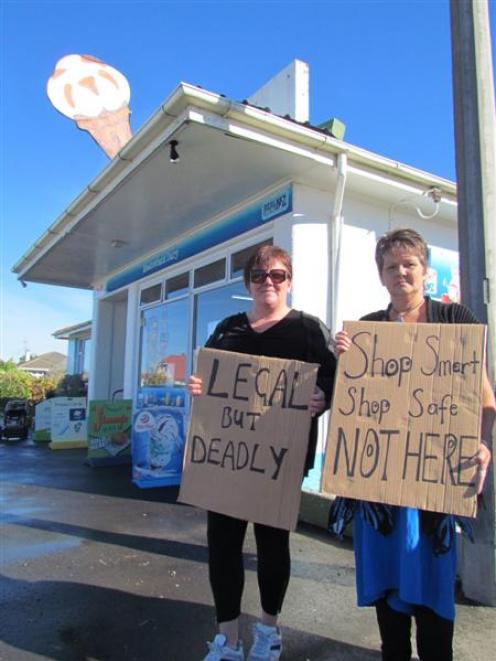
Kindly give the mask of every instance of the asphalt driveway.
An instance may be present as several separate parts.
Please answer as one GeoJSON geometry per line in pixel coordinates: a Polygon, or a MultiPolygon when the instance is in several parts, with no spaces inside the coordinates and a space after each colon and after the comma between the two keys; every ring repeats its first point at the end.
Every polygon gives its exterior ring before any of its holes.
{"type": "MultiPolygon", "coordinates": [[[[177,488],[139,489],[131,484],[129,466],[91,468],[85,464],[84,450],[51,450],[46,446],[26,441],[0,443],[2,526],[0,582],[0,660],[5,661],[52,659],[63,661],[197,661],[206,654],[205,641],[213,638],[214,614],[207,577],[204,512],[176,502],[177,488]]],[[[337,542],[318,529],[302,525],[292,537],[292,578],[281,620],[285,647],[283,659],[309,661],[380,659],[374,611],[355,607],[353,555],[350,544],[337,542]]],[[[496,648],[496,610],[465,603],[459,604],[456,634],[456,658],[461,661],[492,659],[496,648]]],[[[249,534],[246,545],[246,581],[242,635],[249,644],[251,626],[259,611],[253,536],[249,534]]]]}

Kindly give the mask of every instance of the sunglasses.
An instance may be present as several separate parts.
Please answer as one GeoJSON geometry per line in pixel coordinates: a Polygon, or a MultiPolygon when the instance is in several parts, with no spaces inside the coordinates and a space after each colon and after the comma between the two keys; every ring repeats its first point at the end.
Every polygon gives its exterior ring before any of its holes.
{"type": "Polygon", "coordinates": [[[250,271],[250,282],[257,284],[262,284],[270,277],[272,283],[276,284],[280,284],[288,278],[289,280],[289,274],[285,270],[281,269],[271,269],[270,271],[266,271],[261,269],[255,269],[250,271]]]}

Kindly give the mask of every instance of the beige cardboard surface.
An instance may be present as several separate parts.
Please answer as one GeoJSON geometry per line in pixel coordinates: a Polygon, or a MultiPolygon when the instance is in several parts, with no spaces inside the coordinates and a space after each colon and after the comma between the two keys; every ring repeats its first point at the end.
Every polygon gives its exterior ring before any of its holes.
{"type": "Polygon", "coordinates": [[[477,500],[473,482],[476,470],[469,460],[480,443],[481,399],[485,338],[485,327],[481,325],[446,324],[409,324],[377,322],[345,322],[345,327],[352,339],[352,348],[340,357],[329,426],[322,489],[329,493],[360,499],[475,517],[477,500]]]}
{"type": "Polygon", "coordinates": [[[210,349],[201,349],[198,354],[195,373],[203,379],[203,394],[193,398],[184,461],[179,500],[187,503],[242,519],[291,530],[296,527],[301,491],[301,485],[311,420],[308,405],[315,386],[318,365],[301,362],[241,354],[210,349]]]}

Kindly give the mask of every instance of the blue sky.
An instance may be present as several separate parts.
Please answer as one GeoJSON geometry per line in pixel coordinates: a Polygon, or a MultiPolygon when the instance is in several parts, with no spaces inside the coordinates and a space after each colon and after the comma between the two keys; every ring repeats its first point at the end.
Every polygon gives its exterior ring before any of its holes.
{"type": "MultiPolygon", "coordinates": [[[[51,350],[66,351],[66,344],[51,337],[53,330],[91,318],[91,296],[89,292],[31,284],[24,290],[9,269],[109,161],[87,134],[52,107],[45,93],[46,82],[59,58],[74,53],[95,55],[125,74],[131,86],[131,125],[135,133],[181,80],[189,82],[238,100],[244,100],[296,57],[310,64],[310,113],[314,124],[336,116],[346,124],[346,141],[447,178],[455,179],[454,156],[449,5],[447,0],[330,0],[321,2],[280,0],[180,1],[43,1],[4,0],[1,6],[3,103],[1,109],[2,177],[1,331],[0,358],[19,357],[26,348],[37,354],[51,350]]],[[[490,1],[491,21],[494,45],[496,5],[490,1]]]]}

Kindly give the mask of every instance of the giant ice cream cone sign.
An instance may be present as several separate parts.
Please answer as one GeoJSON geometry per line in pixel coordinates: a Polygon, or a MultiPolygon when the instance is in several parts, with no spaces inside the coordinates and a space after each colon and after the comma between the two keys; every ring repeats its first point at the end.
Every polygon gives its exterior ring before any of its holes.
{"type": "Polygon", "coordinates": [[[54,71],[47,82],[47,93],[50,100],[57,110],[66,116],[74,120],[79,128],[88,131],[109,157],[113,158],[132,137],[129,121],[129,113],[130,87],[125,77],[114,68],[91,56],[85,55],[67,55],[58,61],[54,71]]]}

